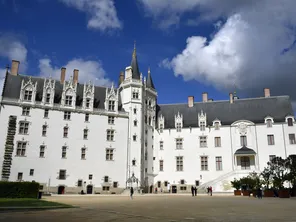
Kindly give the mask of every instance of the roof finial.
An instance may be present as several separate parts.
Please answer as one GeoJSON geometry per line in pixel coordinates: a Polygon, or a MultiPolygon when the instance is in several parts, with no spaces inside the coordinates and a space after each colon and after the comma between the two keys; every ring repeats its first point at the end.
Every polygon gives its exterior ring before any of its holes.
{"type": "Polygon", "coordinates": [[[148,73],[150,73],[150,65],[148,68],[148,73]]]}
{"type": "Polygon", "coordinates": [[[133,53],[133,57],[136,57],[136,41],[134,41],[134,48],[133,53]]]}

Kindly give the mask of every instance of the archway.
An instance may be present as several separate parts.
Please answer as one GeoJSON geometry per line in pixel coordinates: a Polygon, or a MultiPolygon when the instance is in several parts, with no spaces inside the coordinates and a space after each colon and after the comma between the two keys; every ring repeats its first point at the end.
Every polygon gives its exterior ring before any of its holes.
{"type": "Polygon", "coordinates": [[[65,192],[65,186],[59,186],[58,189],[58,194],[64,194],[65,192]]]}
{"type": "Polygon", "coordinates": [[[87,185],[87,194],[93,194],[93,185],[87,185]]]}

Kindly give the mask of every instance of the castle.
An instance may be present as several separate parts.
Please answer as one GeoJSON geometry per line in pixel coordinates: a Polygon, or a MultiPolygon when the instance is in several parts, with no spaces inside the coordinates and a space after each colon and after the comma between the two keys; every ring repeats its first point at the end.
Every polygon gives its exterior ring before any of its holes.
{"type": "Polygon", "coordinates": [[[11,69],[7,70],[1,99],[0,118],[0,156],[1,180],[18,181],[35,181],[41,183],[41,190],[58,194],[84,192],[89,194],[102,193],[119,193],[132,186],[146,192],[151,192],[156,188],[165,192],[169,187],[173,193],[189,192],[192,185],[201,189],[211,185],[214,191],[233,191],[229,181],[254,171],[259,172],[263,170],[269,160],[276,156],[286,157],[296,153],[296,145],[295,136],[296,130],[294,114],[289,96],[270,96],[270,89],[265,89],[262,97],[257,98],[239,99],[234,92],[229,94],[229,100],[217,101],[208,98],[208,93],[202,93],[202,101],[196,103],[191,95],[184,104],[157,104],[158,95],[149,69],[146,78],[140,72],[137,60],[136,49],[134,49],[131,64],[120,74],[118,87],[100,87],[90,83],[79,83],[79,70],[74,69],[72,78],[66,78],[66,68],[61,69],[60,80],[18,74],[20,62],[12,61],[11,69]]]}

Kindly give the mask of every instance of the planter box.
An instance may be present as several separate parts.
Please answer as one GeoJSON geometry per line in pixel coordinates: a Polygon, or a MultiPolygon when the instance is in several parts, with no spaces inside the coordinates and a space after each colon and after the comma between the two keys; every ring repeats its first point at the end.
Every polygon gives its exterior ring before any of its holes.
{"type": "Polygon", "coordinates": [[[241,196],[241,190],[234,190],[234,195],[237,196],[241,196]]]}
{"type": "Polygon", "coordinates": [[[278,195],[279,193],[279,198],[290,198],[290,191],[287,189],[282,189],[284,190],[279,190],[278,195]]]}
{"type": "Polygon", "coordinates": [[[274,197],[274,193],[273,190],[264,190],[264,197],[274,197]]]}
{"type": "Polygon", "coordinates": [[[250,195],[250,191],[246,190],[244,191],[243,192],[243,196],[249,196],[250,195]]]}

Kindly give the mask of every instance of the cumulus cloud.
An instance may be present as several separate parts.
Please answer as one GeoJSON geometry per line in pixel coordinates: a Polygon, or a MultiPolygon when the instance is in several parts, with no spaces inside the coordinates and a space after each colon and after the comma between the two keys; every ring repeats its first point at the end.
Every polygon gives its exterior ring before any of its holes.
{"type": "MultiPolygon", "coordinates": [[[[296,2],[292,0],[280,1],[274,0],[250,1],[239,1],[232,7],[227,8],[228,4],[231,0],[224,1],[212,0],[207,2],[202,0],[197,1],[200,8],[210,10],[212,6],[212,18],[218,18],[222,15],[226,18],[224,22],[217,24],[217,20],[213,20],[213,24],[216,24],[214,33],[209,40],[202,36],[192,36],[188,38],[186,48],[180,53],[173,58],[164,60],[162,65],[173,70],[176,76],[181,75],[186,80],[196,80],[202,83],[210,84],[221,90],[233,90],[234,87],[250,95],[254,95],[262,94],[263,87],[270,87],[272,94],[286,94],[291,95],[292,99],[296,100],[296,93],[295,89],[296,75],[296,18],[295,14],[296,2]],[[213,8],[215,2],[218,4],[213,8]]],[[[163,0],[161,4],[168,1],[163,0]]],[[[171,10],[163,8],[162,10],[171,10]]]]}
{"type": "Polygon", "coordinates": [[[89,17],[88,24],[88,28],[93,29],[97,29],[101,31],[112,30],[121,29],[122,27],[122,23],[119,19],[117,15],[117,12],[115,7],[114,0],[59,0],[62,2],[66,4],[67,6],[76,8],[77,9],[86,13],[89,17]]]}
{"type": "MultiPolygon", "coordinates": [[[[96,85],[105,86],[109,86],[111,85],[111,81],[106,77],[106,73],[102,66],[101,62],[79,59],[74,59],[70,61],[64,66],[66,69],[66,80],[68,80],[72,75],[73,77],[73,70],[78,68],[79,72],[79,83],[83,83],[91,81],[96,85]]],[[[42,77],[47,77],[51,76],[56,79],[60,79],[60,67],[55,67],[51,64],[51,60],[47,58],[44,58],[39,60],[39,66],[40,72],[42,77]]]]}

